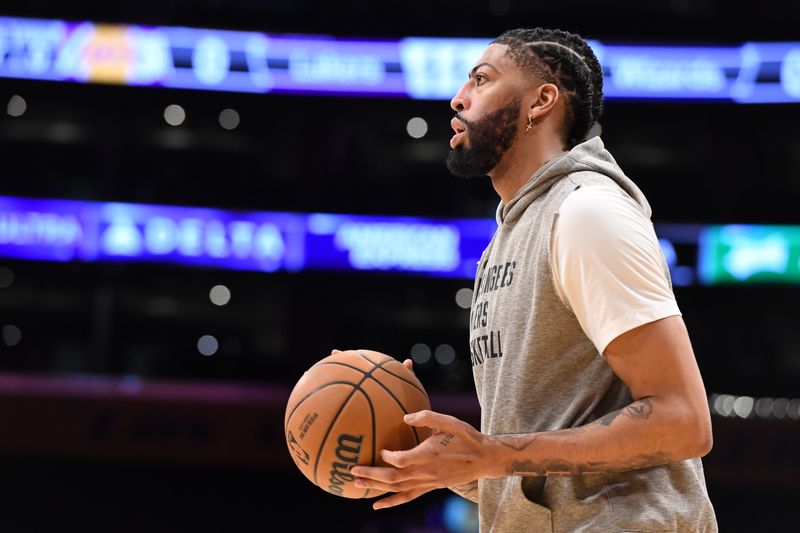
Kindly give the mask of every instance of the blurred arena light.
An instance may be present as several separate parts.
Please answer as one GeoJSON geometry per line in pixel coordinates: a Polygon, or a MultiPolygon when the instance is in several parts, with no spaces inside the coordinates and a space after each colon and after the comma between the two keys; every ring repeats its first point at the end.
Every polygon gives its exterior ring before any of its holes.
{"type": "Polygon", "coordinates": [[[425,364],[429,362],[432,355],[431,350],[429,346],[423,343],[417,343],[411,347],[410,355],[414,363],[419,364],[425,364]]]}
{"type": "Polygon", "coordinates": [[[772,415],[773,411],[773,404],[774,402],[772,398],[760,398],[755,401],[755,413],[758,417],[763,418],[768,418],[772,415]]]}
{"type": "Polygon", "coordinates": [[[447,344],[443,344],[436,347],[434,354],[435,359],[440,365],[445,366],[452,364],[455,360],[456,356],[455,350],[452,345],[447,344]]]}
{"type": "Polygon", "coordinates": [[[175,104],[171,104],[165,108],[164,113],[164,118],[167,123],[172,126],[179,126],[184,122],[186,118],[186,114],[184,109],[179,105],[175,104]]]}
{"type": "Polygon", "coordinates": [[[729,418],[756,419],[773,419],[780,420],[788,418],[792,420],[800,420],[800,399],[776,398],[764,397],[756,398],[748,396],[737,396],[726,394],[712,394],[709,398],[709,406],[712,414],[729,418]]]}
{"type": "Polygon", "coordinates": [[[443,504],[443,520],[446,531],[456,533],[477,533],[479,529],[478,514],[478,505],[459,496],[449,495],[443,504]]]}
{"type": "Polygon", "coordinates": [[[238,127],[240,122],[240,118],[239,113],[235,110],[231,108],[226,108],[220,112],[218,119],[221,127],[227,130],[232,130],[238,127]]]}
{"type": "Polygon", "coordinates": [[[209,297],[212,303],[218,306],[223,306],[229,303],[231,297],[231,293],[229,289],[224,285],[215,285],[210,291],[209,297]]]}
{"type": "Polygon", "coordinates": [[[17,345],[21,340],[22,335],[20,330],[17,326],[9,324],[2,327],[2,337],[3,341],[6,346],[11,347],[17,345]]]}
{"type": "Polygon", "coordinates": [[[427,134],[428,130],[428,124],[423,118],[419,117],[414,117],[409,120],[406,127],[407,133],[413,138],[418,139],[423,137],[427,134]]]}
{"type": "Polygon", "coordinates": [[[789,413],[789,400],[786,398],[778,398],[774,400],[772,407],[772,414],[775,418],[782,419],[786,418],[789,413]]]}
{"type": "Polygon", "coordinates": [[[455,298],[456,304],[460,307],[464,309],[470,309],[473,295],[473,290],[469,288],[460,288],[456,293],[455,298]]]}
{"type": "Polygon", "coordinates": [[[788,402],[787,407],[787,415],[794,420],[800,419],[800,399],[793,399],[788,402]]]}
{"type": "Polygon", "coordinates": [[[210,356],[214,354],[218,351],[219,345],[218,341],[214,336],[210,335],[204,335],[199,338],[197,344],[197,348],[200,353],[205,356],[210,356]]]}
{"type": "Polygon", "coordinates": [[[14,94],[9,100],[7,106],[7,114],[13,117],[18,117],[24,114],[27,108],[27,104],[25,100],[22,96],[14,94]]]}
{"type": "Polygon", "coordinates": [[[733,405],[733,410],[736,415],[742,418],[747,418],[751,414],[754,404],[753,398],[746,396],[742,396],[735,399],[733,405]]]}

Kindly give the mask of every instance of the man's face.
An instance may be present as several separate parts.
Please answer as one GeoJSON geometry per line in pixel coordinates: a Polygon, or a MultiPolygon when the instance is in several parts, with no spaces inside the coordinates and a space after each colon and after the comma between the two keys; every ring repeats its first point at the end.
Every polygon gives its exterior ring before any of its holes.
{"type": "Polygon", "coordinates": [[[447,167],[452,174],[461,177],[485,176],[496,167],[515,140],[519,126],[521,106],[521,74],[519,68],[505,54],[507,48],[503,45],[493,44],[486,49],[470,73],[469,79],[461,88],[451,102],[451,106],[457,113],[450,123],[456,133],[450,141],[451,150],[447,158],[447,167]]]}

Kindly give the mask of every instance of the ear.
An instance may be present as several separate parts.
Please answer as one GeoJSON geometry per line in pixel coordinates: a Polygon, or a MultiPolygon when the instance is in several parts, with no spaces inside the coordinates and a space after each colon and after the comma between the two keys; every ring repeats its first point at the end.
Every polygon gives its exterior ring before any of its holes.
{"type": "Polygon", "coordinates": [[[528,113],[534,121],[550,114],[560,100],[560,92],[557,86],[551,83],[543,83],[534,89],[532,92],[528,113]]]}

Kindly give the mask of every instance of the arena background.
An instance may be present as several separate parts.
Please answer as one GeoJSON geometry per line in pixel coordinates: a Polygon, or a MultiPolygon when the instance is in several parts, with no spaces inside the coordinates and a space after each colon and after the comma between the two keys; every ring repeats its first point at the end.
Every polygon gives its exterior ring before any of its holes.
{"type": "MultiPolygon", "coordinates": [[[[283,440],[282,416],[288,393],[302,371],[335,348],[370,348],[402,358],[412,355],[435,408],[478,424],[467,344],[469,279],[406,269],[358,270],[353,264],[295,271],[272,264],[263,271],[202,262],[68,257],[39,261],[15,233],[44,206],[19,199],[61,199],[88,202],[82,209],[115,203],[212,208],[226,213],[276,212],[490,220],[498,199],[487,180],[455,180],[444,167],[452,113],[447,100],[352,94],[277,94],[35,80],[7,74],[15,52],[29,59],[36,54],[4,25],[0,53],[0,162],[0,328],[0,531],[207,532],[305,531],[412,532],[475,531],[475,508],[443,490],[398,508],[374,513],[369,502],[339,499],[311,485],[293,466],[283,440]]],[[[785,99],[775,103],[738,103],[728,98],[695,98],[680,74],[660,97],[608,99],[601,122],[603,139],[624,170],[646,192],[679,281],[675,288],[711,400],[716,446],[704,460],[709,491],[722,531],[793,531],[800,486],[800,289],[800,172],[800,95],[797,53],[761,65],[753,85],[785,82],[785,99]],[[701,240],[720,257],[700,260],[701,240]]],[[[415,37],[491,38],[513,27],[549,26],[570,30],[605,44],[742,48],[743,43],[800,42],[800,8],[792,1],[757,2],[710,0],[524,2],[493,0],[482,2],[259,2],[240,0],[108,2],[38,0],[0,4],[0,16],[161,27],[166,26],[352,38],[368,42],[415,37]]]]}

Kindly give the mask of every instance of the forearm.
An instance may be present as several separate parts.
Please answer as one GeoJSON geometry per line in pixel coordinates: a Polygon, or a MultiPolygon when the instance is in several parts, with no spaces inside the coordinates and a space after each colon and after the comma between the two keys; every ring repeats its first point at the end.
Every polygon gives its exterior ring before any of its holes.
{"type": "Polygon", "coordinates": [[[623,471],[644,468],[704,455],[710,448],[710,431],[702,414],[698,414],[689,406],[683,406],[655,398],[643,398],[592,423],[577,428],[521,435],[507,435],[490,437],[493,461],[496,465],[492,477],[514,475],[566,476],[623,471]]]}
{"type": "Polygon", "coordinates": [[[471,482],[466,484],[448,487],[452,491],[466,499],[478,504],[478,482],[479,481],[475,480],[471,482]]]}

